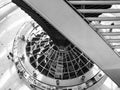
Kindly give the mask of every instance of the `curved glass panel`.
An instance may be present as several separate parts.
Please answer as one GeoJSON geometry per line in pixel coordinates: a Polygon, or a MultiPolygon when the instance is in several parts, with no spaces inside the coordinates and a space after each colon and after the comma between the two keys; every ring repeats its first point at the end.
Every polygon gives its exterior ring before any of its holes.
{"type": "Polygon", "coordinates": [[[29,58],[29,61],[33,67],[46,76],[57,79],[72,79],[80,76],[85,74],[85,73],[89,71],[89,70],[93,65],[89,58],[81,51],[71,43],[67,46],[65,47],[61,45],[62,46],[58,46],[55,44],[54,43],[49,36],[40,26],[36,26],[33,31],[32,31],[28,37],[28,41],[26,47],[26,54],[29,58]]]}

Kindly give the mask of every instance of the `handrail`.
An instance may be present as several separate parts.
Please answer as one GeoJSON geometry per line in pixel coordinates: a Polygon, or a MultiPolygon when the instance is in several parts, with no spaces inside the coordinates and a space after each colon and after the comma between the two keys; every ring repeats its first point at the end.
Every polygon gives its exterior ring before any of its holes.
{"type": "Polygon", "coordinates": [[[86,17],[85,19],[89,20],[90,21],[120,21],[120,17],[86,17]]]}
{"type": "Polygon", "coordinates": [[[110,43],[120,43],[120,39],[108,39],[106,40],[110,43]]]}
{"type": "Polygon", "coordinates": [[[102,32],[100,33],[104,36],[120,36],[120,32],[102,32]]]}
{"type": "Polygon", "coordinates": [[[120,25],[90,25],[94,27],[92,28],[101,29],[120,29],[120,25]]]}
{"type": "Polygon", "coordinates": [[[80,13],[120,13],[120,10],[118,9],[78,9],[76,10],[80,13]]]}
{"type": "Polygon", "coordinates": [[[120,49],[120,45],[112,45],[112,48],[116,49],[120,49]]]}

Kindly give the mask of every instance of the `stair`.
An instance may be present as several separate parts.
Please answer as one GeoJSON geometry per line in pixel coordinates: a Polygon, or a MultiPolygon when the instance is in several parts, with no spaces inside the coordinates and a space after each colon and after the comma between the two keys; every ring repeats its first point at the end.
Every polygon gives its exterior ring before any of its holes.
{"type": "Polygon", "coordinates": [[[76,11],[82,15],[84,19],[85,20],[86,20],[91,27],[101,36],[105,39],[106,43],[115,51],[120,55],[120,15],[118,15],[117,14],[120,14],[120,8],[106,8],[105,6],[111,5],[111,7],[114,7],[116,5],[118,6],[120,3],[120,1],[118,0],[113,0],[115,1],[109,0],[96,0],[98,1],[92,0],[69,0],[68,2],[72,7],[76,9],[76,11]],[[114,16],[116,15],[117,15],[118,16],[114,16]],[[118,22],[117,24],[115,23],[118,22]],[[110,24],[107,24],[108,23],[110,24]]]}

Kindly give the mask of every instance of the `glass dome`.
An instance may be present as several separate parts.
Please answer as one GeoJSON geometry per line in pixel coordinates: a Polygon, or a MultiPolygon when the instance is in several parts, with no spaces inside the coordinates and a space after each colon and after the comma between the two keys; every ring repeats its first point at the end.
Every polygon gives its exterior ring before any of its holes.
{"type": "MultiPolygon", "coordinates": [[[[63,39],[64,40],[68,42],[65,44],[62,43],[62,44],[54,42],[45,30],[33,20],[32,20],[28,22],[27,22],[21,27],[16,36],[14,40],[13,49],[14,61],[15,63],[20,76],[25,78],[27,81],[28,82],[40,87],[39,84],[44,85],[48,85],[45,87],[61,87],[68,88],[66,87],[76,86],[85,87],[89,88],[86,86],[88,80],[92,80],[92,77],[95,78],[94,76],[101,74],[100,69],[92,62],[90,58],[89,59],[85,53],[84,53],[74,45],[73,44],[62,37],[61,43],[63,39]]],[[[61,39],[59,36],[59,34],[58,33],[58,38],[61,39]]],[[[98,79],[102,78],[103,75],[98,79]]],[[[94,81],[97,82],[97,80],[94,81]]]]}
{"type": "Polygon", "coordinates": [[[55,44],[54,43],[49,36],[44,30],[41,30],[41,27],[38,25],[36,29],[35,27],[29,35],[27,39],[28,41],[26,47],[26,54],[29,58],[29,61],[33,67],[46,76],[51,77],[49,78],[62,79],[72,79],[80,76],[83,75],[91,69],[93,65],[93,62],[81,51],[71,43],[69,43],[69,45],[65,47],[61,45],[62,46],[59,46],[55,44]]]}

